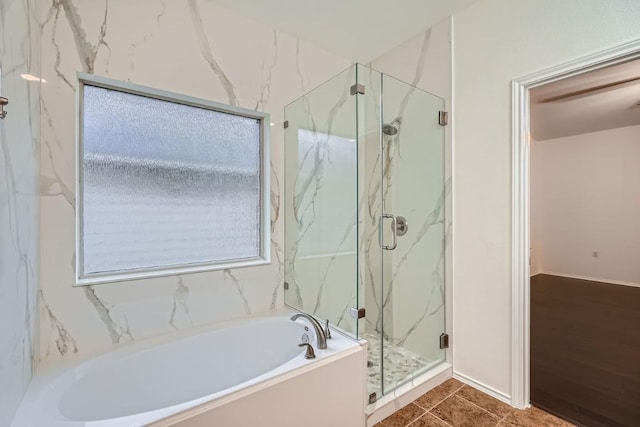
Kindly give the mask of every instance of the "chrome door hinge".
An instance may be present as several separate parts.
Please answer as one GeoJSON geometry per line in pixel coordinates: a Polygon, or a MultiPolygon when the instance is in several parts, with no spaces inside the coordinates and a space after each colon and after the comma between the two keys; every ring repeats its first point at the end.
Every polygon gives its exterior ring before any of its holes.
{"type": "Polygon", "coordinates": [[[374,392],[374,393],[369,394],[369,398],[368,400],[369,404],[372,404],[376,402],[377,400],[377,393],[374,392]]]}
{"type": "Polygon", "coordinates": [[[7,115],[7,111],[4,110],[4,108],[7,104],[8,106],[9,101],[8,99],[4,97],[0,97],[0,119],[4,119],[7,115]]]}
{"type": "Polygon", "coordinates": [[[448,125],[449,120],[449,116],[447,111],[439,111],[438,121],[439,125],[444,126],[448,125]]]}
{"type": "Polygon", "coordinates": [[[366,312],[365,308],[360,308],[352,307],[350,311],[351,317],[357,319],[365,318],[366,312]]]}
{"type": "Polygon", "coordinates": [[[352,95],[361,94],[365,94],[365,86],[361,84],[356,84],[350,87],[350,94],[352,95]]]}
{"type": "Polygon", "coordinates": [[[288,121],[284,121],[283,126],[285,129],[289,127],[289,121],[287,120],[288,121]]]}
{"type": "Polygon", "coordinates": [[[285,290],[289,290],[289,283],[285,281],[284,284],[284,288],[285,290]]]}
{"type": "Polygon", "coordinates": [[[440,335],[439,340],[439,345],[440,349],[444,349],[449,348],[449,335],[444,333],[440,335]]]}

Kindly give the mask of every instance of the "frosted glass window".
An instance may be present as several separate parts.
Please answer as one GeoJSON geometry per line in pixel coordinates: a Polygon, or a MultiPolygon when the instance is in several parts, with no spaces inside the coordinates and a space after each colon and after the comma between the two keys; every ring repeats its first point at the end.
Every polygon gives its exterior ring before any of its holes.
{"type": "Polygon", "coordinates": [[[262,256],[263,222],[262,136],[264,119],[179,102],[116,89],[95,86],[85,81],[80,111],[81,125],[81,173],[80,177],[81,205],[80,227],[81,277],[96,274],[159,269],[257,259],[262,256]]]}

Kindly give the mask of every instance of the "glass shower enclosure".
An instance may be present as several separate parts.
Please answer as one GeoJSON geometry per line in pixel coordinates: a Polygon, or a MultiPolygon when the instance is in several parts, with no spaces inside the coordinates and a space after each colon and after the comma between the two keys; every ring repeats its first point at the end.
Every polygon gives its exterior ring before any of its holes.
{"type": "Polygon", "coordinates": [[[330,322],[355,338],[368,340],[369,346],[368,360],[370,401],[374,401],[444,361],[446,351],[440,348],[440,335],[445,332],[445,306],[444,129],[439,123],[439,112],[445,109],[443,99],[363,65],[356,64],[285,107],[285,303],[290,306],[330,322]]]}

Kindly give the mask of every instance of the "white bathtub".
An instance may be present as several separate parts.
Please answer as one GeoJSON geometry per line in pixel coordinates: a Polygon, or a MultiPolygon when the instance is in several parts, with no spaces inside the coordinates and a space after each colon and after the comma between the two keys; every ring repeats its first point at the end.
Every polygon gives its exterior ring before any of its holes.
{"type": "Polygon", "coordinates": [[[304,359],[304,350],[297,347],[306,333],[315,347],[315,338],[311,327],[307,333],[304,321],[293,322],[287,317],[250,318],[212,329],[184,332],[171,337],[141,341],[73,366],[35,375],[11,427],[52,426],[134,426],[145,425],[197,407],[221,400],[230,401],[234,394],[246,396],[251,387],[268,382],[277,383],[279,377],[290,377],[291,372],[313,369],[334,356],[349,350],[362,352],[358,344],[336,333],[328,343],[328,350],[316,350],[316,359],[304,359]]]}

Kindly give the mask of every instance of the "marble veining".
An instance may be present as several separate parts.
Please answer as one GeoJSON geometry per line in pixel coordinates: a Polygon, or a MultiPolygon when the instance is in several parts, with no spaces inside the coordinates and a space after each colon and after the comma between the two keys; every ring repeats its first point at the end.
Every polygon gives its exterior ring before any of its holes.
{"type": "MultiPolygon", "coordinates": [[[[382,158],[378,155],[371,162],[370,176],[367,180],[367,216],[361,219],[364,224],[364,235],[362,239],[366,269],[362,274],[365,279],[367,305],[375,308],[373,315],[366,320],[366,330],[382,334],[390,344],[415,350],[430,347],[435,350],[417,352],[436,359],[434,336],[442,332],[444,316],[446,259],[449,255],[451,222],[448,216],[450,200],[451,180],[448,164],[451,160],[445,153],[444,180],[442,192],[428,196],[432,207],[424,210],[424,217],[417,221],[413,218],[408,235],[404,237],[403,247],[383,259],[384,265],[380,265],[380,251],[377,244],[378,226],[377,219],[381,212],[382,200],[394,199],[396,190],[394,186],[398,173],[405,172],[397,168],[409,166],[403,143],[407,143],[404,129],[407,124],[405,117],[419,86],[448,99],[450,95],[450,75],[446,75],[446,67],[441,67],[442,83],[440,87],[431,87],[434,80],[434,69],[438,63],[445,64],[430,47],[448,43],[449,22],[443,22],[438,28],[425,31],[422,35],[396,49],[418,59],[411,68],[406,64],[399,64],[396,56],[391,55],[389,60],[383,57],[372,61],[372,66],[382,71],[411,82],[394,111],[386,105],[384,122],[394,121],[399,133],[392,136],[384,135],[384,149],[382,158]],[[420,281],[413,284],[407,281],[417,273],[416,268],[427,269],[420,273],[420,281]],[[404,306],[401,314],[395,313],[395,299],[404,306]],[[414,297],[406,301],[407,287],[411,287],[414,297]],[[417,254],[422,254],[419,266],[415,264],[417,254]],[[378,270],[384,266],[384,276],[380,277],[378,270]],[[382,159],[385,167],[384,174],[380,171],[382,159]],[[425,250],[433,253],[424,258],[425,250]],[[384,312],[384,327],[380,314],[384,312]],[[427,73],[431,81],[425,81],[427,73]]],[[[394,214],[403,214],[395,211],[400,207],[388,206],[394,214]]]]}
{"type": "Polygon", "coordinates": [[[175,329],[180,329],[178,322],[185,327],[193,326],[194,324],[189,311],[188,300],[190,289],[185,285],[181,276],[177,276],[178,282],[176,290],[174,294],[174,298],[169,324],[175,329]]]}
{"type": "Polygon", "coordinates": [[[113,306],[100,299],[97,295],[93,286],[84,286],[83,290],[86,297],[94,307],[100,319],[104,324],[110,336],[112,344],[118,344],[124,341],[132,341],[134,338],[130,330],[130,326],[128,320],[125,316],[123,325],[114,320],[111,313],[113,306]]]}
{"type": "Polygon", "coordinates": [[[94,353],[108,350],[113,345],[176,330],[279,308],[283,306],[284,245],[281,199],[283,128],[271,126],[271,265],[74,288],[74,267],[68,261],[74,257],[75,165],[75,135],[74,128],[75,74],[80,71],[271,113],[271,122],[282,123],[284,105],[304,94],[304,89],[290,82],[300,81],[304,87],[321,83],[347,66],[349,62],[262,24],[246,19],[206,1],[169,2],[165,0],[148,0],[144,4],[110,0],[88,5],[75,0],[53,0],[41,3],[41,17],[43,76],[47,81],[40,99],[43,120],[40,183],[42,234],[41,358],[50,359],[74,353],[94,353]]]}
{"type": "MultiPolygon", "coordinates": [[[[54,159],[54,153],[57,151],[62,151],[62,145],[53,131],[51,137],[56,144],[55,149],[51,145],[48,138],[40,139],[45,146],[45,151],[47,154],[47,158],[42,160],[48,161],[53,177],[47,176],[41,172],[39,181],[40,197],[54,197],[61,196],[71,208],[75,212],[75,197],[74,193],[71,189],[64,181],[60,174],[58,173],[56,163],[54,159]]],[[[40,102],[41,106],[40,114],[50,129],[53,127],[51,116],[42,98],[40,102]]]]}
{"type": "Polygon", "coordinates": [[[198,8],[196,0],[188,0],[192,20],[197,37],[198,42],[202,56],[209,65],[212,71],[216,74],[226,93],[229,105],[238,106],[239,102],[235,93],[234,88],[232,83],[213,56],[212,50],[209,41],[205,32],[200,12],[198,8]]]}
{"type": "MultiPolygon", "coordinates": [[[[325,318],[329,317],[322,303],[325,296],[329,275],[334,273],[334,264],[356,225],[355,215],[351,218],[346,218],[343,225],[345,230],[333,253],[326,254],[328,261],[316,284],[305,283],[305,288],[313,294],[312,299],[305,301],[301,292],[297,271],[300,259],[299,248],[304,241],[309,238],[308,233],[316,223],[319,196],[324,186],[326,169],[332,162],[330,141],[333,136],[335,123],[339,114],[345,114],[346,103],[350,96],[349,88],[355,81],[354,69],[352,68],[335,78],[344,80],[341,89],[332,95],[337,99],[328,103],[319,103],[320,107],[312,104],[312,96],[306,95],[296,102],[304,110],[305,122],[296,124],[287,131],[296,133],[298,128],[306,130],[305,136],[313,139],[300,156],[297,152],[298,157],[295,176],[292,181],[291,213],[293,217],[287,230],[295,237],[289,241],[290,245],[287,249],[287,281],[293,288],[294,298],[292,302],[295,307],[302,310],[307,309],[313,314],[325,318]]],[[[303,91],[307,86],[303,77],[299,74],[301,87],[303,91]]],[[[338,319],[332,318],[330,320],[338,324],[338,319]]],[[[298,65],[300,57],[298,51],[297,60],[298,65]]]]}
{"type": "Polygon", "coordinates": [[[32,376],[32,372],[37,360],[37,345],[38,253],[38,167],[40,122],[38,113],[40,90],[40,82],[27,82],[19,76],[24,73],[38,75],[40,71],[40,58],[38,54],[40,42],[36,18],[37,10],[35,0],[16,0],[9,2],[0,2],[0,95],[9,99],[6,118],[0,122],[0,247],[0,328],[3,332],[0,347],[0,426],[9,424],[32,376]]]}
{"type": "MultiPolygon", "coordinates": [[[[344,116],[350,114],[340,111],[343,100],[332,106],[327,104],[328,95],[322,87],[308,92],[291,111],[302,109],[307,117],[305,125],[314,135],[313,144],[306,146],[304,152],[290,154],[299,158],[294,179],[290,182],[293,193],[291,212],[297,224],[287,233],[293,233],[295,238],[287,241],[286,279],[290,286],[288,301],[295,306],[332,321],[348,330],[353,329],[354,321],[347,313],[355,305],[367,307],[365,330],[382,334],[392,344],[417,349],[419,339],[429,327],[440,332],[444,321],[444,273],[449,224],[445,214],[450,192],[450,177],[442,177],[444,164],[434,169],[433,181],[443,186],[438,190],[429,189],[419,207],[419,218],[413,217],[409,234],[402,238],[403,248],[393,253],[382,252],[379,245],[380,223],[383,205],[387,205],[386,210],[398,214],[390,201],[411,194],[397,189],[398,176],[407,171],[398,168],[415,167],[420,163],[407,158],[403,144],[414,144],[416,123],[407,110],[423,103],[425,95],[416,91],[434,54],[431,48],[434,43],[447,43],[440,28],[436,41],[430,28],[421,35],[410,81],[402,93],[384,93],[385,123],[393,122],[398,128],[397,135],[380,135],[372,130],[379,117],[380,74],[361,66],[361,81],[366,82],[366,96],[359,98],[364,109],[364,134],[359,135],[358,163],[361,169],[358,186],[358,216],[345,220],[345,232],[333,251],[316,260],[300,256],[299,247],[304,242],[311,227],[320,222],[318,207],[319,194],[327,186],[326,171],[332,160],[328,142],[321,136],[331,134],[330,122],[336,119],[332,114],[339,112],[344,116]],[[357,285],[340,265],[345,245],[357,223],[358,229],[359,266],[357,285]],[[412,298],[409,308],[394,316],[394,300],[403,301],[405,297],[396,293],[411,276],[420,277],[411,284],[423,298],[412,298]],[[329,283],[337,279],[347,291],[331,288],[332,303],[326,301],[329,283]],[[379,149],[379,137],[383,138],[383,150],[379,149]],[[330,125],[320,125],[326,116],[330,125]],[[431,255],[424,259],[425,250],[431,255]],[[381,325],[384,311],[385,325],[381,325]],[[357,290],[360,301],[355,301],[357,290]],[[406,125],[414,128],[405,130],[406,125]],[[392,101],[386,101],[388,95],[392,101]]],[[[434,140],[432,150],[424,158],[425,165],[429,160],[429,155],[436,156],[443,153],[442,141],[434,140]]],[[[334,90],[335,96],[344,96],[355,80],[347,78],[343,91],[334,90]]],[[[300,86],[305,92],[309,87],[301,77],[300,86]]],[[[291,137],[293,145],[299,137],[291,137]]]]}
{"type": "Polygon", "coordinates": [[[243,288],[238,279],[232,272],[230,269],[224,269],[224,278],[230,280],[234,285],[238,293],[238,294],[242,301],[244,309],[244,313],[247,315],[251,315],[251,309],[247,300],[243,292],[243,288]]]}
{"type": "MultiPolygon", "coordinates": [[[[62,323],[53,312],[47,303],[41,290],[40,293],[40,306],[51,326],[52,330],[55,329],[55,334],[52,333],[54,344],[55,342],[55,347],[60,355],[63,356],[70,352],[73,353],[77,353],[78,351],[77,345],[74,339],[66,329],[62,323]]],[[[47,357],[50,353],[51,349],[47,347],[45,354],[47,357]]]]}
{"type": "MultiPolygon", "coordinates": [[[[268,103],[271,96],[271,88],[274,71],[278,63],[278,35],[275,29],[273,31],[273,57],[266,71],[266,76],[263,80],[260,90],[260,96],[256,102],[254,109],[256,110],[265,109],[265,107],[268,103]]],[[[266,61],[262,61],[262,75],[265,75],[265,71],[266,61]]]]}

